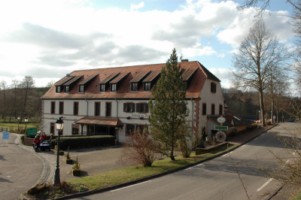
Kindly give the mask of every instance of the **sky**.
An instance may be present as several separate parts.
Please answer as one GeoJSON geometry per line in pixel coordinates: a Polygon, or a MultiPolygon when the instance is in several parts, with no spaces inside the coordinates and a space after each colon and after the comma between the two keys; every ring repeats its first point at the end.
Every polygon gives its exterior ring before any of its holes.
{"type": "MultiPolygon", "coordinates": [[[[50,83],[53,83],[75,70],[108,67],[115,67],[144,64],[165,63],[169,57],[174,47],[177,51],[178,56],[191,61],[199,61],[220,79],[222,87],[227,88],[232,87],[233,55],[237,50],[241,42],[246,36],[257,14],[258,9],[254,7],[239,9],[241,0],[237,1],[225,0],[116,0],[30,0],[23,1],[16,0],[0,0],[0,82],[4,81],[9,86],[14,80],[22,81],[25,76],[31,76],[34,80],[36,87],[43,87],[50,83]]],[[[291,47],[294,35],[292,26],[289,19],[290,7],[285,0],[278,0],[276,4],[266,10],[263,15],[267,28],[284,44],[291,47]]]]}

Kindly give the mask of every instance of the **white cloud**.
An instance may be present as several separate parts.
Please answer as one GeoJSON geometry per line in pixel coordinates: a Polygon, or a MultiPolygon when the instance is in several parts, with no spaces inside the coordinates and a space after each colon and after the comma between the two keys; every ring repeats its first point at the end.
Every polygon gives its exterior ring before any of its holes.
{"type": "Polygon", "coordinates": [[[141,2],[137,4],[131,4],[130,9],[132,10],[136,10],[140,9],[144,7],[144,2],[141,2]]]}
{"type": "MultiPolygon", "coordinates": [[[[253,8],[249,8],[239,11],[229,26],[222,30],[217,34],[217,37],[221,42],[232,45],[234,49],[238,47],[244,38],[246,37],[256,18],[258,16],[257,9],[253,8]]],[[[293,28],[290,23],[290,20],[287,13],[283,12],[284,11],[274,12],[267,11],[262,13],[263,18],[266,25],[267,29],[281,41],[287,41],[293,37],[293,28]]]]}
{"type": "MultiPolygon", "coordinates": [[[[133,4],[127,9],[110,6],[110,8],[92,7],[94,0],[47,0],[43,1],[37,0],[20,1],[16,0],[0,1],[0,65],[1,69],[0,76],[19,76],[32,75],[34,79],[38,78],[46,80],[47,76],[59,79],[71,70],[85,68],[116,66],[133,64],[165,62],[171,52],[172,48],[176,48],[179,54],[183,54],[185,58],[192,58],[212,56],[229,55],[226,51],[233,51],[248,31],[256,10],[251,8],[240,11],[237,10],[237,4],[232,1],[189,0],[181,7],[172,11],[161,9],[141,11],[144,6],[144,2],[133,4]],[[229,47],[221,49],[217,42],[221,42],[229,47]],[[48,72],[43,75],[43,71],[48,72]]],[[[290,36],[292,31],[288,27],[287,17],[280,12],[276,14],[270,12],[265,18],[273,31],[277,33],[279,38],[285,40],[290,36]]]]}

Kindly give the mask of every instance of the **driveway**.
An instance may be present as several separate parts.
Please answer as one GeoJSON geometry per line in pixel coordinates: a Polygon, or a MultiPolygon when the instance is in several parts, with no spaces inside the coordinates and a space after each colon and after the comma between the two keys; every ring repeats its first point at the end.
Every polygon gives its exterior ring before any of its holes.
{"type": "Polygon", "coordinates": [[[10,200],[14,200],[18,199],[19,195],[33,186],[40,180],[42,174],[44,169],[42,160],[37,156],[27,151],[23,146],[18,144],[19,139],[13,134],[11,133],[9,141],[2,141],[2,133],[0,133],[0,186],[0,193],[1,199],[10,200]]]}

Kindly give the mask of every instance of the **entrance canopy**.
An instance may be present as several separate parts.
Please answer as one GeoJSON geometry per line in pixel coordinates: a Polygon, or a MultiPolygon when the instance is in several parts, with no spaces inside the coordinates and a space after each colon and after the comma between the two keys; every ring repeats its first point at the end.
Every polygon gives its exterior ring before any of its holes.
{"type": "Polygon", "coordinates": [[[88,116],[90,117],[84,117],[75,122],[78,124],[87,125],[93,125],[108,126],[112,126],[117,127],[122,126],[122,122],[118,119],[120,118],[116,118],[98,117],[92,117],[88,116]]]}

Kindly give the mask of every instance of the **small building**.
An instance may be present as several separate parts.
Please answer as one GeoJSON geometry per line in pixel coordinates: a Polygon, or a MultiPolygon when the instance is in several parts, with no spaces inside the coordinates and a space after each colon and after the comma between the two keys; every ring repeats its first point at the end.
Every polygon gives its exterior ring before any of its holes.
{"type": "MultiPolygon", "coordinates": [[[[64,119],[63,135],[99,135],[106,134],[114,135],[119,142],[126,142],[128,136],[138,129],[143,129],[149,126],[149,119],[150,115],[148,103],[152,96],[152,89],[160,77],[161,70],[165,63],[160,64],[155,64],[95,69],[73,71],[54,84],[42,97],[42,130],[47,133],[56,134],[55,125],[56,120],[62,116],[64,119]]],[[[207,120],[207,115],[222,115],[224,111],[224,100],[219,79],[201,64],[197,61],[183,61],[179,63],[182,71],[182,77],[187,86],[186,95],[187,106],[189,111],[187,118],[187,123],[194,134],[200,134],[202,129],[206,126],[207,120]]]]}

